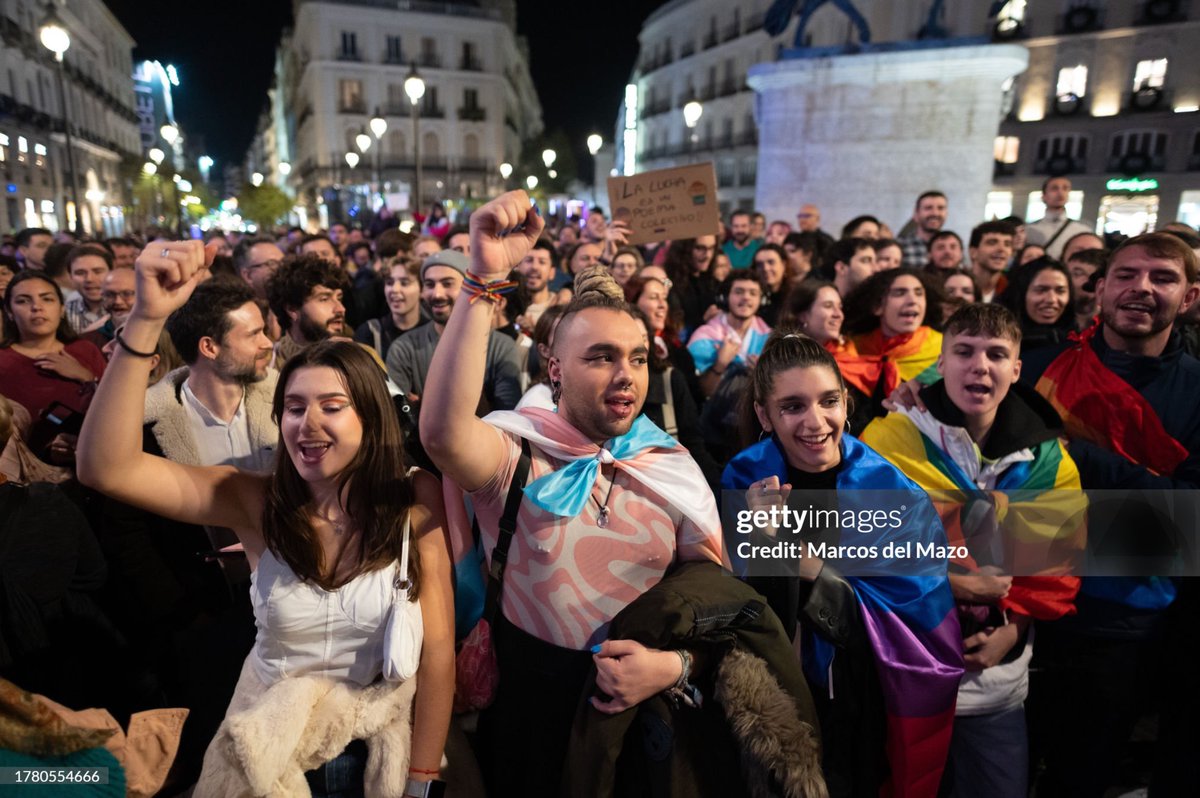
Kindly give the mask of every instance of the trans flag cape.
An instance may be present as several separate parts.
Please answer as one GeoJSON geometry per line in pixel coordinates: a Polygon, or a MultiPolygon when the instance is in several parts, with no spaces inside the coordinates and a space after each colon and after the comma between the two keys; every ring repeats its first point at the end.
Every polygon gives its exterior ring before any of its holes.
{"type": "Polygon", "coordinates": [[[937,380],[936,372],[932,370],[941,349],[942,333],[922,325],[914,333],[884,338],[880,328],[856,338],[850,343],[833,351],[844,379],[867,396],[873,396],[879,381],[883,381],[883,395],[888,396],[902,382],[919,377],[923,383],[937,380]],[[930,371],[928,380],[922,375],[930,371]]]}
{"type": "Polygon", "coordinates": [[[977,562],[973,555],[954,562],[972,573],[985,564],[999,565],[1005,572],[1015,574],[1009,594],[997,605],[1040,620],[1053,620],[1074,612],[1074,598],[1079,588],[1079,578],[1068,575],[1077,556],[1081,554],[1086,536],[1085,512],[1087,504],[1076,467],[1056,437],[1032,447],[1033,459],[1013,463],[1000,476],[993,491],[981,490],[962,467],[903,413],[895,412],[873,421],[863,435],[865,441],[926,490],[937,508],[951,546],[966,545],[972,553],[987,557],[989,562],[977,562]],[[974,532],[984,522],[999,532],[990,543],[974,532]]]}
{"type": "MultiPolygon", "coordinates": [[[[846,577],[855,590],[873,652],[887,712],[887,753],[890,769],[889,780],[881,787],[882,796],[936,796],[950,743],[958,685],[963,672],[960,629],[945,569],[927,558],[920,574],[911,576],[846,577]]],[[[920,488],[866,445],[851,436],[842,435],[843,465],[836,480],[841,509],[868,509],[870,491],[898,491],[909,495],[901,526],[886,541],[945,544],[945,535],[933,506],[920,488]]],[[[729,463],[722,477],[723,489],[744,490],[757,480],[773,475],[787,482],[786,458],[774,437],[743,450],[729,463]]],[[[809,634],[804,639],[805,672],[822,687],[836,651],[825,639],[809,634]]],[[[840,544],[861,545],[860,533],[843,528],[840,544]]],[[[894,563],[883,557],[873,561],[873,568],[886,573],[894,563]]],[[[902,567],[911,573],[917,561],[909,560],[902,567]]]]}
{"type": "MultiPolygon", "coordinates": [[[[702,373],[714,365],[718,351],[731,328],[728,323],[726,314],[723,313],[696,329],[688,341],[687,348],[693,359],[698,373],[702,373]]],[[[748,332],[743,336],[740,348],[734,361],[750,366],[750,357],[759,355],[772,329],[760,318],[756,316],[748,332]]]]}
{"type": "Polygon", "coordinates": [[[1141,394],[1104,365],[1092,348],[1091,341],[1101,327],[1098,322],[1080,333],[1072,333],[1069,338],[1077,343],[1061,354],[1045,369],[1035,389],[1052,404],[1062,417],[1070,437],[1084,439],[1119,455],[1160,475],[1170,475],[1188,456],[1187,450],[1166,431],[1156,413],[1141,394]]]}

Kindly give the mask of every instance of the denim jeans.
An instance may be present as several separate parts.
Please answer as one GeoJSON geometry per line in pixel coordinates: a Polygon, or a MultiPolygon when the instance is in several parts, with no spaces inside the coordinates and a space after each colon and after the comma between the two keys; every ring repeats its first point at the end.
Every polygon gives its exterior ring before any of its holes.
{"type": "Polygon", "coordinates": [[[367,746],[363,740],[353,740],[337,757],[321,766],[304,773],[314,798],[364,798],[364,776],[367,759],[367,746]]]}

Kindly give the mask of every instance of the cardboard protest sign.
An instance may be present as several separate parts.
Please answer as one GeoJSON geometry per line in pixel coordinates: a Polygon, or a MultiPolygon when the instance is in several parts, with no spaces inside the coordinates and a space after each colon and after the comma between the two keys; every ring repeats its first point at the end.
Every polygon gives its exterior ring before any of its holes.
{"type": "Polygon", "coordinates": [[[609,177],[608,182],[609,199],[614,221],[625,221],[633,231],[628,243],[637,244],[718,234],[721,215],[717,204],[715,170],[712,162],[645,172],[630,176],[609,177]]]}

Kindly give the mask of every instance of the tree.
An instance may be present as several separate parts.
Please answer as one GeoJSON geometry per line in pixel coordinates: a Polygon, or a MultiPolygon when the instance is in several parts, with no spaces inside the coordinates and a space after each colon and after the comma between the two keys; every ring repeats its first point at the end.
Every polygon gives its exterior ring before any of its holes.
{"type": "Polygon", "coordinates": [[[271,229],[280,220],[285,217],[293,205],[292,199],[278,187],[265,183],[258,187],[248,184],[243,186],[237,197],[239,214],[245,218],[254,222],[262,229],[271,229]]]}

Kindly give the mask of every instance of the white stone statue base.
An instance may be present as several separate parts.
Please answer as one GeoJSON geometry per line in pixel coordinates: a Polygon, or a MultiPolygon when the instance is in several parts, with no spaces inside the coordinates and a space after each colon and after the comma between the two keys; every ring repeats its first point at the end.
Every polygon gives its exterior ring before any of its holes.
{"type": "Polygon", "coordinates": [[[820,206],[823,228],[836,236],[843,224],[859,214],[874,214],[897,232],[911,217],[916,196],[929,189],[946,193],[950,212],[945,228],[957,231],[965,242],[972,226],[982,221],[987,194],[992,185],[994,140],[1001,120],[1002,82],[1027,68],[1028,50],[1014,44],[980,44],[793,59],[756,65],[749,71],[749,84],[756,92],[759,141],[756,205],[769,219],[794,220],[800,205],[810,202],[820,206]]]}

